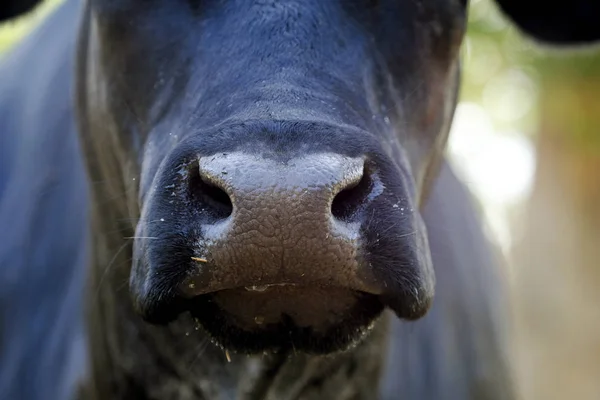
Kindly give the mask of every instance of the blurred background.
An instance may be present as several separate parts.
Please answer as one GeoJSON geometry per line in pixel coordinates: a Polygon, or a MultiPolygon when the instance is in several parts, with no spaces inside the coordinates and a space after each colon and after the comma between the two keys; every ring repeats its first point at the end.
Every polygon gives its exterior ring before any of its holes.
{"type": "MultiPolygon", "coordinates": [[[[492,0],[471,0],[469,30],[462,49],[464,71],[461,99],[457,109],[449,145],[452,161],[479,201],[486,220],[489,237],[498,245],[505,260],[507,277],[511,283],[515,338],[512,359],[522,399],[600,399],[600,131],[600,49],[595,52],[583,50],[556,51],[539,45],[524,37],[501,15],[492,0]]],[[[48,0],[40,8],[20,20],[0,26],[0,53],[5,52],[62,0],[48,0]]]]}

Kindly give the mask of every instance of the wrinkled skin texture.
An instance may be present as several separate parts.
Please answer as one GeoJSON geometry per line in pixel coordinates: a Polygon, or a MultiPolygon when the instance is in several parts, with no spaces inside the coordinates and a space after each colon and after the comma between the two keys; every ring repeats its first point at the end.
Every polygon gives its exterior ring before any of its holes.
{"type": "MultiPolygon", "coordinates": [[[[503,282],[467,191],[450,170],[443,153],[457,94],[459,77],[458,50],[465,26],[465,3],[457,0],[399,1],[177,1],[91,0],[85,4],[69,0],[0,65],[0,223],[15,230],[1,238],[0,257],[4,286],[0,306],[3,375],[0,380],[0,398],[59,399],[78,396],[88,399],[366,399],[386,399],[513,399],[506,355],[503,282]]],[[[581,18],[571,31],[550,15],[546,26],[504,0],[500,3],[528,33],[559,43],[579,43],[599,38],[600,32],[581,18]]],[[[3,20],[26,9],[11,1],[0,7],[3,20]]],[[[586,8],[586,1],[574,1],[567,7],[586,8]]]]}

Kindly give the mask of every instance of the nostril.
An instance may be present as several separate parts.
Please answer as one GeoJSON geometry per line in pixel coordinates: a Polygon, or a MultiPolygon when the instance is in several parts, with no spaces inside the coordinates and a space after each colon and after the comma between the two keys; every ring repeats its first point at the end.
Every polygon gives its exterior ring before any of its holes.
{"type": "Polygon", "coordinates": [[[202,211],[209,214],[216,219],[224,219],[230,216],[233,211],[233,205],[229,196],[225,191],[214,184],[204,177],[202,175],[199,169],[194,169],[193,173],[190,176],[189,186],[192,199],[202,211]]]}
{"type": "Polygon", "coordinates": [[[365,167],[361,179],[357,182],[350,184],[339,192],[333,199],[331,207],[331,211],[334,217],[343,221],[350,221],[363,207],[367,201],[372,188],[372,181],[367,169],[365,167]]]}

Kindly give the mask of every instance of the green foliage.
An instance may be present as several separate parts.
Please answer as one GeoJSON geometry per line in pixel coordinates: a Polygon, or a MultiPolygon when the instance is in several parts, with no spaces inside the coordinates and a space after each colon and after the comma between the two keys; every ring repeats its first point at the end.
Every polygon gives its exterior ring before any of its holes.
{"type": "Polygon", "coordinates": [[[539,76],[535,69],[534,62],[543,50],[538,45],[515,28],[507,18],[501,13],[493,0],[471,0],[468,30],[462,49],[463,73],[463,83],[461,100],[480,104],[492,118],[494,125],[499,129],[515,129],[525,132],[534,132],[537,126],[536,115],[539,76]]]}

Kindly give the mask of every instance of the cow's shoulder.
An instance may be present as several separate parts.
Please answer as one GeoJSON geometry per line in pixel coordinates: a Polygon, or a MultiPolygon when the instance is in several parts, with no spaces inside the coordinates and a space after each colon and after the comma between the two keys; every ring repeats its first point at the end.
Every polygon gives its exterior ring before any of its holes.
{"type": "Polygon", "coordinates": [[[73,116],[72,85],[75,39],[78,16],[76,2],[68,2],[52,15],[24,41],[0,59],[0,227],[0,371],[0,398],[24,399],[64,399],[70,397],[74,380],[85,370],[82,310],[85,278],[87,203],[86,184],[73,116]]]}

